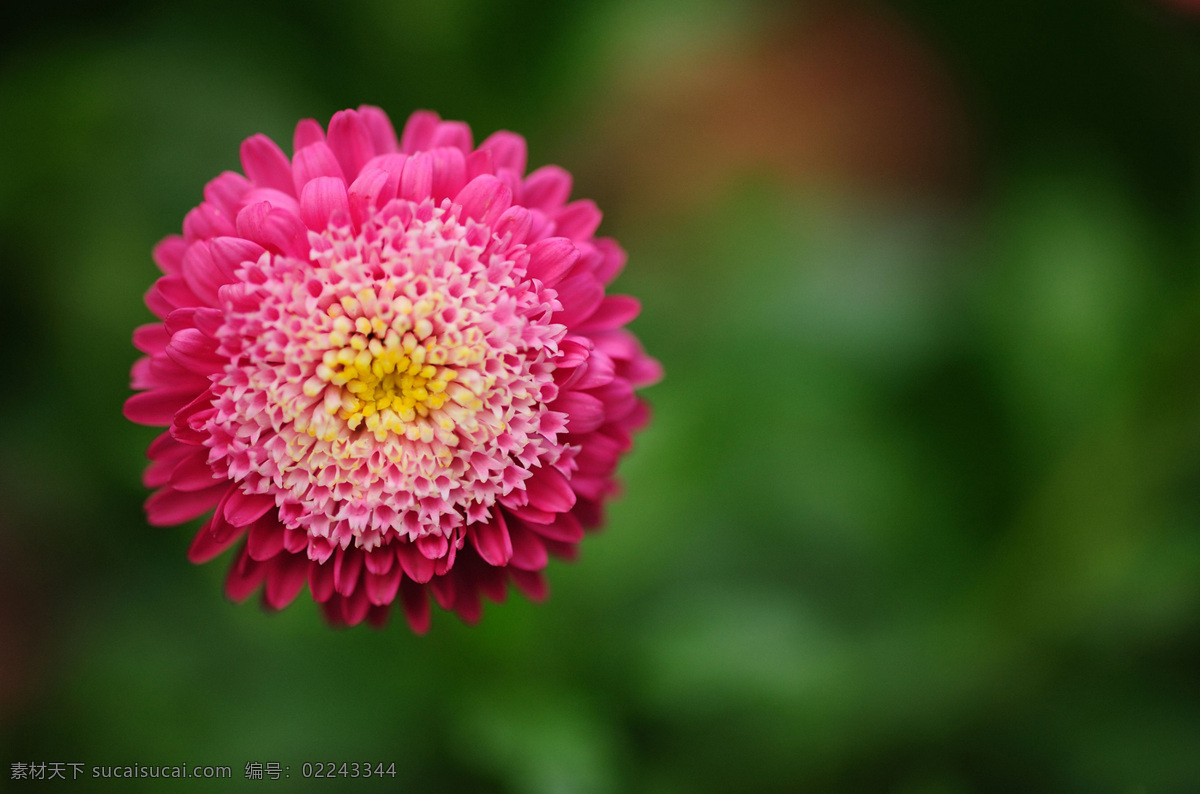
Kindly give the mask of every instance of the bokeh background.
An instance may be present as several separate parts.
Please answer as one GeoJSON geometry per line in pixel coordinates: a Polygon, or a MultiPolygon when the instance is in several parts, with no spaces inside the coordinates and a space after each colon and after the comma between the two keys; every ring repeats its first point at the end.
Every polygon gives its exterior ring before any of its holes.
{"type": "MultiPolygon", "coordinates": [[[[41,787],[8,779],[12,762],[232,765],[232,791],[286,786],[242,779],[247,761],[290,766],[289,790],[333,791],[353,784],[299,779],[304,761],[395,762],[397,777],[358,786],[429,792],[1200,792],[1200,17],[1182,0],[771,2],[756,0],[523,0],[519,2],[79,2],[44,0],[8,9],[0,33],[0,361],[0,790],[41,787]],[[280,615],[221,596],[225,559],[197,568],[184,559],[193,528],[151,529],[141,513],[143,449],[156,432],[124,421],[133,327],[151,319],[140,298],[156,276],[149,249],[178,228],[208,179],[237,165],[238,142],[261,130],[287,145],[295,121],[363,103],[382,105],[398,123],[420,106],[472,124],[478,139],[501,127],[527,135],[533,166],[555,161],[576,174],[576,195],[596,198],[631,261],[616,287],[645,303],[635,328],[668,375],[647,393],[656,418],[622,468],[627,490],[577,563],[551,563],[552,599],[536,607],[515,593],[473,628],[442,612],[422,639],[403,626],[330,631],[305,595],[280,615]]],[[[112,790],[158,790],[150,781],[125,781],[112,790]]]]}

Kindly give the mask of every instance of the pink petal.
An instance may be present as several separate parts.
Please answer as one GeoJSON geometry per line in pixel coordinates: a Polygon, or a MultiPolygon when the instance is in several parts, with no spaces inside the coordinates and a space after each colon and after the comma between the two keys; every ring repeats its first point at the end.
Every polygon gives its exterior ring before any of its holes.
{"type": "Polygon", "coordinates": [[[234,218],[240,207],[242,197],[251,189],[252,185],[244,176],[233,172],[226,171],[208,183],[204,189],[204,200],[218,210],[221,214],[230,219],[234,218]]]}
{"type": "Polygon", "coordinates": [[[508,187],[494,176],[482,175],[470,181],[453,199],[454,203],[462,206],[463,217],[473,218],[489,225],[493,224],[511,204],[512,194],[508,187]]]}
{"type": "Polygon", "coordinates": [[[221,370],[227,362],[216,350],[217,344],[215,340],[194,328],[186,328],[173,335],[165,351],[172,361],[193,372],[206,375],[221,370]]]}
{"type": "Polygon", "coordinates": [[[334,114],[329,124],[327,142],[337,158],[343,173],[352,179],[359,174],[362,168],[376,153],[368,127],[358,113],[353,110],[345,110],[334,114]]]}
{"type": "Polygon", "coordinates": [[[301,195],[301,219],[309,229],[320,232],[332,227],[342,227],[350,222],[350,210],[346,186],[341,178],[325,176],[314,178],[304,185],[301,195]]]}
{"type": "Polygon", "coordinates": [[[400,151],[407,154],[411,154],[429,148],[429,143],[440,121],[439,115],[431,111],[420,110],[413,113],[407,121],[401,137],[400,146],[400,151]]]}
{"type": "Polygon", "coordinates": [[[497,131],[480,144],[480,149],[492,150],[495,167],[511,169],[519,175],[523,175],[526,167],[527,153],[526,141],[522,136],[508,131],[497,131]]]}
{"type": "Polygon", "coordinates": [[[370,166],[366,167],[346,192],[350,217],[356,228],[362,228],[373,212],[395,197],[397,181],[392,173],[370,166]]]}
{"type": "Polygon", "coordinates": [[[153,250],[153,259],[162,271],[167,274],[177,274],[181,271],[183,255],[187,248],[188,244],[182,236],[172,235],[159,242],[153,250]]]}
{"type": "Polygon", "coordinates": [[[547,286],[554,286],[571,267],[578,261],[580,254],[575,245],[566,237],[555,237],[541,240],[528,247],[529,263],[527,267],[527,276],[541,280],[547,286]]]}
{"type": "Polygon", "coordinates": [[[293,141],[293,152],[298,152],[306,147],[319,142],[324,142],[325,138],[324,132],[320,124],[313,119],[303,119],[296,125],[293,141]]]}
{"type": "Polygon", "coordinates": [[[262,134],[257,134],[243,141],[240,150],[240,156],[244,171],[251,181],[260,188],[270,188],[293,196],[294,186],[290,161],[278,146],[269,138],[262,134]]]}
{"type": "Polygon", "coordinates": [[[558,299],[562,305],[562,310],[555,314],[554,321],[573,327],[581,323],[597,309],[604,297],[604,287],[590,272],[574,272],[554,287],[558,293],[558,299]]]}
{"type": "Polygon", "coordinates": [[[585,240],[591,238],[601,222],[602,214],[592,200],[584,199],[567,204],[555,217],[557,233],[575,240],[585,240]]]}
{"type": "Polygon", "coordinates": [[[596,278],[606,285],[612,282],[624,268],[627,258],[626,252],[613,238],[596,238],[591,242],[601,256],[600,262],[593,271],[596,278]]]}
{"type": "Polygon", "coordinates": [[[384,111],[378,107],[367,105],[363,105],[358,108],[360,116],[369,130],[375,151],[379,153],[389,153],[398,151],[399,147],[396,134],[390,120],[384,111]]]}
{"type": "Polygon", "coordinates": [[[133,345],[140,351],[149,354],[162,352],[171,337],[162,323],[150,323],[135,328],[133,335],[133,345]]]}
{"type": "Polygon", "coordinates": [[[438,124],[429,142],[428,148],[445,147],[451,147],[456,148],[466,153],[471,151],[473,147],[473,136],[468,125],[459,121],[448,121],[438,124]]]}
{"type": "Polygon", "coordinates": [[[467,176],[466,159],[463,152],[456,148],[443,147],[430,150],[429,155],[432,159],[433,172],[432,178],[431,197],[439,203],[442,199],[453,197],[464,187],[468,180],[467,176]]]}
{"type": "Polygon", "coordinates": [[[595,310],[576,330],[582,332],[593,330],[606,330],[624,325],[636,318],[641,311],[641,304],[636,298],[626,295],[609,295],[602,300],[595,310]]]}
{"type": "Polygon", "coordinates": [[[528,207],[551,211],[563,205],[569,197],[572,187],[572,177],[568,172],[558,166],[548,165],[535,170],[524,181],[523,204],[528,207]]]}
{"type": "Polygon", "coordinates": [[[244,207],[237,217],[237,233],[244,238],[252,241],[271,251],[296,256],[305,256],[307,243],[304,238],[305,226],[299,217],[287,211],[273,207],[266,201],[244,207]]]}
{"type": "Polygon", "coordinates": [[[296,195],[302,196],[304,186],[310,181],[318,177],[332,177],[345,180],[344,173],[333,152],[325,142],[312,143],[295,154],[292,167],[294,184],[296,195]]]}
{"type": "Polygon", "coordinates": [[[433,161],[429,153],[421,152],[410,157],[405,163],[399,185],[398,197],[414,201],[421,201],[430,196],[433,183],[433,161]]]}

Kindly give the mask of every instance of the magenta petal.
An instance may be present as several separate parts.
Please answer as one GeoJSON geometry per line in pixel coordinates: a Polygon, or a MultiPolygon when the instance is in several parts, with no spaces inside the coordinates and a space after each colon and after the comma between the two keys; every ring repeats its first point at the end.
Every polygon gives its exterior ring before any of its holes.
{"type": "Polygon", "coordinates": [[[218,556],[236,542],[239,536],[233,535],[223,540],[218,540],[210,530],[210,523],[206,522],[196,534],[188,551],[188,559],[195,564],[201,564],[209,561],[218,556]]]}
{"type": "Polygon", "coordinates": [[[573,242],[564,237],[546,238],[531,245],[528,247],[529,261],[527,271],[528,277],[538,279],[548,286],[554,286],[571,267],[578,261],[580,254],[573,242]]]}
{"type": "Polygon", "coordinates": [[[265,575],[266,583],[264,597],[267,605],[274,609],[282,609],[294,600],[306,582],[309,564],[309,560],[303,555],[282,553],[272,558],[269,563],[265,575]]]}
{"type": "Polygon", "coordinates": [[[315,178],[305,184],[301,196],[301,219],[309,229],[320,232],[330,227],[338,227],[346,225],[350,219],[350,209],[346,186],[341,178],[325,176],[315,178]]]}
{"type": "Polygon", "coordinates": [[[364,563],[367,570],[373,573],[381,575],[387,573],[393,569],[399,567],[394,552],[390,546],[380,546],[364,553],[365,559],[364,563]]]}
{"type": "Polygon", "coordinates": [[[216,476],[207,461],[208,450],[204,448],[197,448],[179,462],[173,471],[170,482],[172,487],[179,491],[196,491],[211,487],[224,479],[216,476]]]}
{"type": "Polygon", "coordinates": [[[352,594],[344,598],[342,606],[343,616],[348,626],[356,626],[365,619],[372,605],[365,588],[359,588],[352,594]]]}
{"type": "Polygon", "coordinates": [[[275,506],[275,498],[269,494],[247,494],[238,487],[234,487],[224,505],[223,514],[230,524],[239,527],[247,526],[262,516],[275,506]]]}
{"type": "Polygon", "coordinates": [[[343,596],[349,596],[354,593],[362,570],[363,560],[363,554],[355,548],[339,548],[335,553],[334,564],[333,568],[335,589],[343,596]]]}
{"type": "Polygon", "coordinates": [[[508,572],[517,588],[532,601],[537,602],[543,601],[548,595],[548,588],[543,574],[539,571],[531,571],[514,568],[509,568],[508,572]]]}
{"type": "Polygon", "coordinates": [[[595,430],[604,422],[605,414],[604,404],[595,396],[577,391],[567,391],[560,394],[551,406],[552,410],[564,412],[568,415],[568,427],[571,433],[585,433],[595,430]]]}
{"type": "Polygon", "coordinates": [[[132,422],[147,425],[169,425],[178,410],[195,398],[197,392],[193,389],[171,389],[159,388],[153,390],[133,395],[126,400],[123,410],[124,416],[132,422]]]}
{"type": "Polygon", "coordinates": [[[557,469],[550,467],[544,467],[535,470],[532,477],[525,482],[525,489],[529,497],[529,503],[536,508],[551,512],[565,512],[575,505],[575,495],[566,479],[557,469]]]}
{"type": "Polygon", "coordinates": [[[578,519],[571,513],[560,513],[555,518],[554,522],[547,524],[527,524],[528,528],[545,538],[563,543],[578,543],[584,538],[584,531],[578,519]]]}
{"type": "Polygon", "coordinates": [[[251,595],[259,586],[265,577],[267,569],[266,564],[254,560],[248,555],[243,547],[234,563],[229,569],[226,580],[225,590],[228,597],[237,602],[243,601],[251,595]]]}
{"type": "Polygon", "coordinates": [[[365,575],[365,582],[368,597],[371,603],[380,606],[392,603],[394,600],[402,579],[402,569],[398,565],[386,574],[378,574],[368,571],[365,575]]]}
{"type": "Polygon", "coordinates": [[[283,552],[285,531],[275,516],[266,513],[250,525],[247,537],[247,551],[252,558],[261,561],[269,560],[283,552]]]}
{"type": "Polygon", "coordinates": [[[456,584],[456,596],[453,609],[463,621],[469,624],[476,624],[482,616],[482,605],[479,592],[472,584],[460,579],[456,584]]]}
{"type": "Polygon", "coordinates": [[[145,507],[149,523],[156,526],[169,526],[185,522],[197,517],[213,508],[230,487],[229,483],[222,482],[212,487],[197,491],[178,491],[168,486],[156,491],[146,502],[145,507]]]}
{"type": "Polygon", "coordinates": [[[397,557],[406,575],[415,582],[423,584],[429,582],[434,575],[434,562],[423,555],[413,543],[407,541],[396,544],[397,557]]]}
{"type": "Polygon", "coordinates": [[[453,609],[457,595],[454,577],[450,575],[441,575],[431,580],[429,584],[429,588],[438,604],[442,609],[449,610],[453,609]]]}
{"type": "Polygon", "coordinates": [[[294,189],[291,164],[280,148],[268,137],[260,133],[247,139],[242,143],[240,151],[241,161],[247,177],[259,187],[276,189],[290,195],[294,189]]]}
{"type": "Polygon", "coordinates": [[[481,175],[471,180],[454,198],[454,203],[462,206],[464,217],[473,218],[489,225],[493,224],[511,204],[512,198],[511,190],[495,177],[488,175],[481,175]]]}
{"type": "Polygon", "coordinates": [[[335,593],[333,562],[321,563],[310,561],[308,574],[310,591],[315,601],[323,603],[329,600],[335,593]]]}
{"type": "Polygon", "coordinates": [[[513,547],[513,555],[510,563],[511,567],[528,571],[540,570],[545,567],[548,561],[548,556],[545,545],[541,539],[530,530],[519,524],[515,524],[509,528],[513,547]]]}
{"type": "Polygon", "coordinates": [[[468,536],[482,559],[490,565],[495,566],[503,566],[507,564],[512,555],[512,546],[504,519],[499,509],[493,508],[492,518],[488,522],[473,524],[468,527],[468,536]]]}
{"type": "Polygon", "coordinates": [[[406,579],[402,581],[400,590],[403,608],[407,621],[415,634],[422,635],[428,631],[430,625],[431,611],[425,587],[410,580],[406,579]]]}

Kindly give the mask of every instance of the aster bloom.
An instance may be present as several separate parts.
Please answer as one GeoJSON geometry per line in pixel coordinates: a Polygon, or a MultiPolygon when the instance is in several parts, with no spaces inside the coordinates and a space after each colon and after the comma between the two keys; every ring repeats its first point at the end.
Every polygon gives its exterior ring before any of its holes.
{"type": "Polygon", "coordinates": [[[203,202],[185,217],[182,236],[166,237],[153,252],[162,273],[145,300],[160,321],[136,329],[134,345],[146,355],[135,363],[125,415],[135,422],[169,428],[150,445],[144,482],[156,490],[145,505],[150,524],[171,526],[211,512],[194,539],[188,557],[201,564],[240,542],[225,585],[228,596],[243,601],[262,586],[265,605],[280,610],[306,585],[333,624],[384,623],[397,597],[414,631],[429,627],[430,599],[471,623],[481,615],[481,596],[503,601],[509,581],[533,600],[544,598],[547,556],[573,557],[585,531],[602,523],[603,502],[615,491],[614,469],[648,414],[633,388],[657,381],[662,371],[624,327],[641,308],[635,298],[604,293],[626,261],[614,240],[594,237],[602,215],[587,199],[570,202],[571,176],[553,165],[526,174],[526,142],[511,132],[497,132],[475,148],[469,127],[421,110],[410,117],[399,140],[383,110],[367,106],[334,114],[327,133],[312,119],[298,123],[291,160],[263,134],[250,137],[240,148],[245,176],[227,171],[206,185],[203,202]]]}

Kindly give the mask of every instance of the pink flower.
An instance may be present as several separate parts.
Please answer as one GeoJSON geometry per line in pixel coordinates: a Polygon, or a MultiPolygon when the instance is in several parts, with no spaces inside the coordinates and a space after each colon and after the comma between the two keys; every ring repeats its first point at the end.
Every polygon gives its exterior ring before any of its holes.
{"type": "Polygon", "coordinates": [[[525,174],[526,146],[520,135],[499,131],[474,149],[469,127],[421,110],[410,117],[399,142],[387,116],[377,107],[337,112],[326,133],[311,119],[297,124],[291,161],[271,139],[256,134],[240,147],[245,176],[227,171],[206,185],[203,202],[184,219],[182,235],[165,238],[153,254],[163,273],[145,299],[160,320],[134,331],[134,344],[146,355],[134,365],[125,416],[138,423],[169,427],[149,447],[145,484],[157,489],[145,504],[150,524],[173,525],[212,512],[193,541],[188,557],[203,563],[242,539],[225,585],[228,596],[242,601],[263,585],[266,605],[281,610],[306,584],[333,624],[384,623],[398,595],[412,629],[424,633],[431,619],[428,595],[469,622],[481,615],[481,595],[501,602],[509,580],[533,600],[545,597],[543,569],[550,554],[572,559],[585,530],[601,524],[603,503],[615,490],[614,469],[648,412],[632,389],[658,380],[662,370],[623,326],[640,311],[636,298],[604,293],[626,261],[614,240],[593,237],[602,215],[588,199],[568,202],[572,177],[554,165],[525,174]]]}

